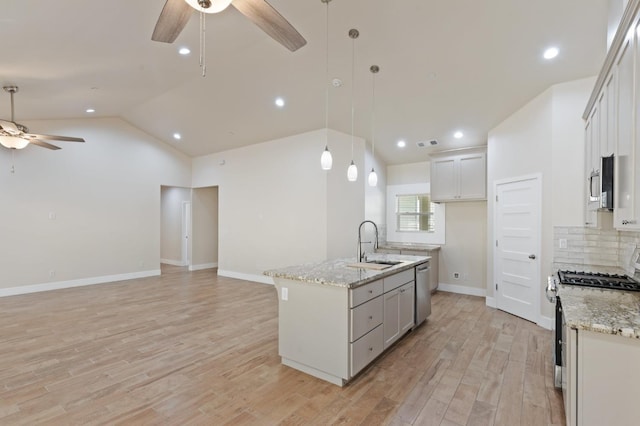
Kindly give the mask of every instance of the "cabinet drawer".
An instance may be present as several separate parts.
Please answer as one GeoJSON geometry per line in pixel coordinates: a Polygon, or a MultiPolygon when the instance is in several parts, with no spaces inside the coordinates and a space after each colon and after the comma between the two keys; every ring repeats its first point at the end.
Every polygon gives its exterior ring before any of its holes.
{"type": "Polygon", "coordinates": [[[383,351],[383,333],[382,326],[378,326],[355,342],[351,344],[351,371],[350,376],[353,377],[361,370],[376,358],[383,351]]]}
{"type": "Polygon", "coordinates": [[[383,280],[378,280],[371,283],[355,288],[350,291],[350,307],[355,307],[382,294],[383,290],[383,280]]]}
{"type": "Polygon", "coordinates": [[[414,280],[414,273],[415,273],[413,268],[401,272],[390,276],[383,279],[384,286],[384,291],[385,293],[394,289],[406,283],[414,280]]]}
{"type": "Polygon", "coordinates": [[[380,296],[355,308],[350,311],[351,318],[350,341],[352,342],[360,338],[374,328],[382,323],[383,317],[383,298],[380,296]]]}

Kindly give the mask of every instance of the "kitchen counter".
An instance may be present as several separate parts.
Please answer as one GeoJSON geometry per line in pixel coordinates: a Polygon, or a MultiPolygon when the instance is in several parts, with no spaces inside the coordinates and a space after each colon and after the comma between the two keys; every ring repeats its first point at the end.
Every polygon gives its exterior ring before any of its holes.
{"type": "Polygon", "coordinates": [[[301,282],[348,288],[355,288],[375,280],[383,278],[414,267],[431,259],[429,256],[370,254],[367,260],[398,261],[403,262],[382,270],[367,269],[347,266],[358,262],[355,258],[345,258],[329,260],[323,262],[306,264],[265,271],[264,275],[274,278],[293,280],[301,282]]]}
{"type": "Polygon", "coordinates": [[[565,285],[559,285],[559,291],[566,322],[571,328],[579,330],[586,330],[600,333],[618,335],[633,338],[640,338],[640,292],[631,292],[616,290],[607,290],[594,288],[565,285]]]}

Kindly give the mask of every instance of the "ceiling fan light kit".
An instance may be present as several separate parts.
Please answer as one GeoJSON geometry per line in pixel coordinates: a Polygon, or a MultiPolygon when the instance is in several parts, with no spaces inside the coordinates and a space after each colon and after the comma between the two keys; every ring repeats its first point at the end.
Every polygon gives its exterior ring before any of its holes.
{"type": "Polygon", "coordinates": [[[2,87],[6,92],[10,93],[11,99],[11,120],[9,121],[0,119],[0,144],[6,148],[15,149],[22,149],[31,144],[54,150],[61,149],[59,147],[44,141],[54,141],[85,142],[82,138],[59,136],[36,134],[30,134],[28,128],[15,122],[14,113],[14,94],[19,91],[17,86],[10,85],[2,87]]]}
{"type": "Polygon", "coordinates": [[[232,0],[184,0],[193,8],[200,12],[209,13],[218,13],[224,10],[230,5],[232,0]]]}

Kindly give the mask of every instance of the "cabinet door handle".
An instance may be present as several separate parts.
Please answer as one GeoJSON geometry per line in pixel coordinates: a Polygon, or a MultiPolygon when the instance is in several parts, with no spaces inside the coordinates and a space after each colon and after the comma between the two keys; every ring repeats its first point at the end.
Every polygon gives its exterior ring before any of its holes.
{"type": "Polygon", "coordinates": [[[373,318],[373,316],[369,316],[369,320],[372,320],[373,318]]]}
{"type": "Polygon", "coordinates": [[[369,351],[372,352],[373,350],[373,348],[371,347],[369,347],[369,351]]]}
{"type": "Polygon", "coordinates": [[[373,293],[373,290],[368,290],[368,293],[371,294],[373,293]]]}
{"type": "Polygon", "coordinates": [[[637,221],[635,220],[622,220],[622,225],[633,225],[637,223],[637,221]]]}

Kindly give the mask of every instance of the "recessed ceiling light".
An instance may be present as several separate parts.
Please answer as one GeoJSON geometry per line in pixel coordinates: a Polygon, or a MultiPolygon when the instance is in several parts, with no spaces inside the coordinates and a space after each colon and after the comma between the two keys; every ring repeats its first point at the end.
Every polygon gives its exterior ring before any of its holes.
{"type": "Polygon", "coordinates": [[[187,55],[191,53],[190,49],[186,47],[183,47],[179,49],[179,54],[182,55],[187,55]]]}
{"type": "Polygon", "coordinates": [[[463,137],[464,135],[462,131],[456,131],[454,134],[454,138],[459,139],[463,137]]]}
{"type": "Polygon", "coordinates": [[[279,97],[275,99],[275,105],[281,108],[285,105],[285,102],[283,98],[279,97]]]}
{"type": "Polygon", "coordinates": [[[95,109],[91,108],[87,108],[86,111],[86,113],[94,113],[95,111],[95,109]]]}
{"type": "Polygon", "coordinates": [[[406,146],[406,142],[404,140],[400,140],[397,142],[397,146],[400,148],[404,148],[406,146]]]}
{"type": "Polygon", "coordinates": [[[174,133],[173,136],[174,139],[177,140],[181,140],[181,134],[179,133],[174,133]]]}
{"type": "Polygon", "coordinates": [[[549,60],[554,58],[558,55],[559,51],[558,48],[554,47],[549,47],[551,48],[546,49],[543,55],[544,58],[549,60]]]}

